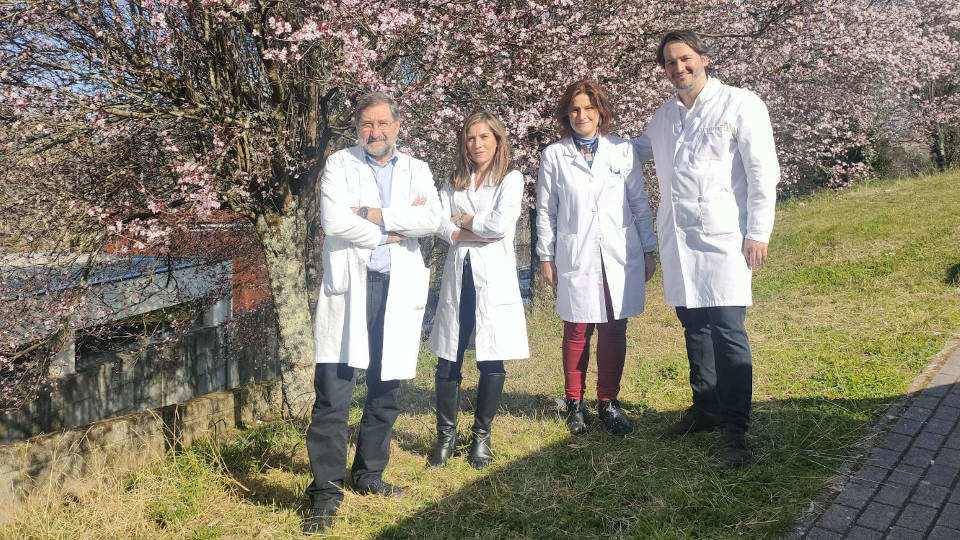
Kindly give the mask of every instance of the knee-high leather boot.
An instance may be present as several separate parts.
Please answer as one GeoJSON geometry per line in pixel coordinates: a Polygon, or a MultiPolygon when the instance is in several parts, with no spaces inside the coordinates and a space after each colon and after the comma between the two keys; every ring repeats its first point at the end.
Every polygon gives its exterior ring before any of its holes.
{"type": "Polygon", "coordinates": [[[499,405],[505,379],[505,373],[483,374],[479,378],[474,424],[472,428],[472,442],[468,458],[468,462],[476,469],[481,469],[489,465],[493,458],[490,447],[491,429],[491,424],[499,405]]]}
{"type": "Polygon", "coordinates": [[[430,467],[444,467],[457,448],[457,418],[459,407],[459,398],[460,380],[445,380],[435,378],[435,385],[437,416],[437,440],[430,452],[427,460],[430,467]]]}

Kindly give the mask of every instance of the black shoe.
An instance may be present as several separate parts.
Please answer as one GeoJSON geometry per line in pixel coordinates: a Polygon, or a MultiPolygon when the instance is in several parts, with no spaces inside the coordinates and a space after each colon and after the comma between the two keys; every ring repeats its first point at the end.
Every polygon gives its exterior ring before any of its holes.
{"type": "Polygon", "coordinates": [[[370,494],[393,498],[402,496],[403,491],[401,487],[388,483],[381,479],[375,480],[354,486],[354,492],[361,495],[370,495],[370,494]]]}
{"type": "Polygon", "coordinates": [[[566,424],[571,434],[578,435],[585,433],[587,429],[584,410],[581,400],[566,399],[566,424]]]}
{"type": "Polygon", "coordinates": [[[309,535],[322,534],[332,525],[334,517],[337,514],[341,501],[335,498],[313,501],[308,517],[303,522],[302,531],[304,535],[309,535]]]}
{"type": "Polygon", "coordinates": [[[435,379],[435,388],[437,408],[437,439],[428,456],[428,466],[437,468],[445,466],[448,460],[454,453],[457,447],[457,415],[459,408],[459,398],[460,380],[449,380],[435,379]]]}
{"type": "Polygon", "coordinates": [[[753,456],[751,450],[747,447],[745,439],[745,428],[727,423],[720,427],[721,459],[727,466],[736,467],[743,465],[751,460],[753,456]]]}
{"type": "Polygon", "coordinates": [[[632,425],[628,418],[623,414],[617,400],[599,401],[598,406],[599,417],[609,431],[618,436],[625,436],[631,433],[633,429],[632,425]]]}
{"type": "Polygon", "coordinates": [[[500,373],[494,374],[482,374],[478,383],[477,398],[477,405],[475,411],[475,420],[472,430],[472,441],[467,460],[475,469],[483,469],[492,462],[493,456],[490,445],[491,435],[491,424],[499,406],[506,374],[500,373]]]}
{"type": "Polygon", "coordinates": [[[680,419],[669,427],[667,431],[669,435],[678,436],[682,436],[691,433],[707,431],[711,431],[715,429],[719,423],[715,415],[706,412],[696,407],[692,406],[683,412],[680,419]]]}

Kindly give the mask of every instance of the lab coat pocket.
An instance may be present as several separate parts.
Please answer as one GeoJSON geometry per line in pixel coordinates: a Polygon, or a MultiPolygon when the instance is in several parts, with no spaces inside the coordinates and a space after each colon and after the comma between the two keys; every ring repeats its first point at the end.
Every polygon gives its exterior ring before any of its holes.
{"type": "Polygon", "coordinates": [[[558,273],[574,272],[578,270],[580,266],[578,247],[578,236],[574,233],[560,233],[557,240],[555,261],[558,273]]]}
{"type": "Polygon", "coordinates": [[[626,178],[625,169],[616,165],[610,165],[605,181],[605,188],[611,188],[622,187],[626,178]]]}
{"type": "Polygon", "coordinates": [[[676,226],[681,229],[699,228],[701,221],[701,211],[700,202],[695,199],[680,199],[674,201],[674,210],[676,226]]]}
{"type": "Polygon", "coordinates": [[[323,266],[322,284],[325,293],[329,295],[335,295],[344,294],[347,290],[349,286],[349,269],[350,265],[349,252],[349,248],[344,247],[339,249],[324,250],[322,258],[323,266]]]}
{"type": "Polygon", "coordinates": [[[513,304],[520,301],[520,295],[518,278],[516,273],[513,269],[513,265],[507,264],[497,265],[496,270],[488,266],[486,270],[488,278],[486,282],[487,292],[487,300],[491,306],[497,306],[513,304]]]}
{"type": "Polygon", "coordinates": [[[643,246],[638,232],[635,225],[632,222],[629,226],[625,227],[623,232],[625,237],[626,259],[627,262],[637,259],[643,260],[643,246]]]}
{"type": "Polygon", "coordinates": [[[739,218],[739,209],[734,195],[728,191],[722,191],[702,203],[701,209],[702,213],[703,232],[709,235],[715,235],[728,234],[740,231],[739,218]]]}
{"type": "Polygon", "coordinates": [[[695,154],[699,158],[709,160],[726,160],[731,156],[732,136],[732,130],[725,124],[719,126],[702,128],[699,136],[695,154]]]}
{"type": "Polygon", "coordinates": [[[409,287],[413,307],[415,311],[420,310],[424,310],[427,302],[428,293],[430,278],[430,272],[428,268],[424,267],[414,268],[409,285],[403,284],[402,287],[409,287]]]}

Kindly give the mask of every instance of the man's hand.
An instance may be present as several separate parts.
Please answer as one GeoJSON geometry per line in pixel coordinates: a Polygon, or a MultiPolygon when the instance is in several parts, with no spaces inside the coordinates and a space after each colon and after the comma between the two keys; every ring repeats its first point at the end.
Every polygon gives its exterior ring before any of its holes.
{"type": "Polygon", "coordinates": [[[411,204],[411,206],[420,206],[425,205],[426,201],[427,200],[423,197],[418,197],[418,198],[414,200],[411,204]]]}
{"type": "Polygon", "coordinates": [[[454,243],[469,242],[492,243],[501,240],[501,238],[488,238],[482,237],[468,230],[460,229],[452,233],[451,238],[454,243]]]}
{"type": "Polygon", "coordinates": [[[387,233],[387,239],[385,243],[388,244],[395,243],[403,241],[408,238],[400,234],[392,233],[387,233]]]}
{"type": "Polygon", "coordinates": [[[652,251],[644,253],[645,273],[645,281],[649,281],[653,276],[655,272],[656,268],[656,260],[652,251]]]}
{"type": "Polygon", "coordinates": [[[462,213],[451,216],[451,222],[458,225],[461,229],[472,230],[473,215],[462,213]],[[462,224],[457,224],[461,217],[463,219],[462,224]]]}
{"type": "Polygon", "coordinates": [[[543,278],[552,288],[557,289],[557,272],[555,263],[552,261],[540,261],[540,271],[543,278]]]}
{"type": "Polygon", "coordinates": [[[754,269],[763,264],[766,261],[768,244],[761,242],[745,238],[743,241],[742,252],[749,268],[754,269]]]}

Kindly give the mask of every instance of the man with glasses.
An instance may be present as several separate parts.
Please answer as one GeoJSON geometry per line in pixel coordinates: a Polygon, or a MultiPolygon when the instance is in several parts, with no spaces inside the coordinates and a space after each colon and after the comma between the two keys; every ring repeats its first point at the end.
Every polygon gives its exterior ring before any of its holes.
{"type": "Polygon", "coordinates": [[[395,99],[375,91],[359,98],[354,117],[359,145],[338,151],[328,158],[321,183],[321,222],[325,235],[322,253],[323,275],[315,322],[316,398],[306,440],[314,481],[306,490],[311,498],[311,511],[302,528],[305,534],[319,534],[330,526],[342,500],[345,485],[349,411],[358,368],[365,370],[367,393],[359,428],[356,451],[350,475],[354,492],[389,497],[401,496],[401,488],[383,480],[382,474],[388,462],[393,424],[397,418],[400,380],[414,378],[430,272],[424,265],[417,238],[432,235],[439,225],[442,212],[430,169],[427,164],[395,149],[400,120],[395,99]]]}

